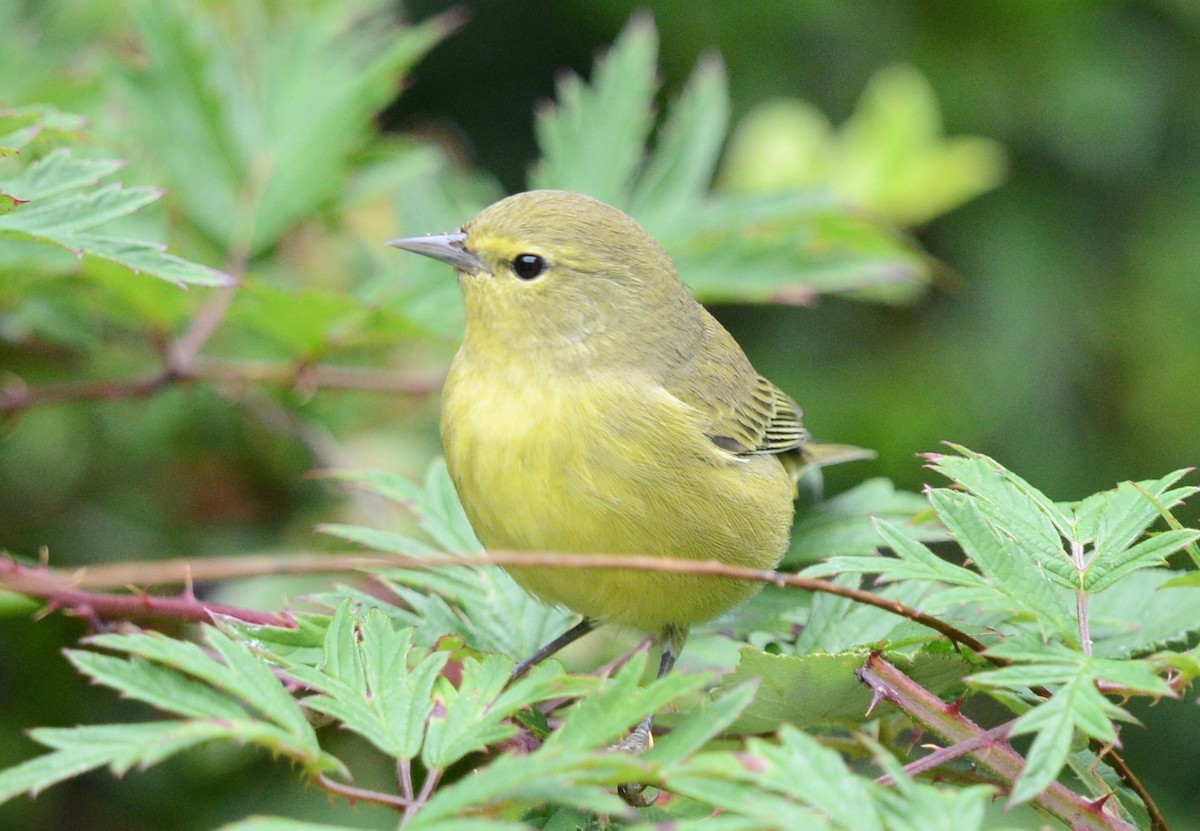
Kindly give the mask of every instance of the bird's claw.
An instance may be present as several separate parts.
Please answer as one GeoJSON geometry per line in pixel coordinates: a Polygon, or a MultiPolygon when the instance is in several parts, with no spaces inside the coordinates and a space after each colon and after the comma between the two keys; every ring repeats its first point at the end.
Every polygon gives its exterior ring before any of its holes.
{"type": "MultiPolygon", "coordinates": [[[[651,717],[647,717],[624,739],[608,749],[633,754],[643,753],[653,747],[653,739],[651,731],[651,717]]],[[[660,791],[654,790],[651,794],[647,794],[647,785],[643,783],[626,783],[618,786],[617,793],[630,807],[649,807],[657,801],[660,791]]]]}

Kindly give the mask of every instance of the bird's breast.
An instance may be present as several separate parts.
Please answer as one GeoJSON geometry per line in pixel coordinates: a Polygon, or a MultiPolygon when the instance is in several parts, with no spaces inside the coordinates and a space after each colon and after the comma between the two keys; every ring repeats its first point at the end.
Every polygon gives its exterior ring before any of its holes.
{"type": "MultiPolygon", "coordinates": [[[[736,460],[704,437],[701,416],[649,379],[631,374],[609,376],[563,375],[516,363],[482,366],[461,353],[452,366],[444,392],[441,427],[448,468],[476,533],[488,548],[578,553],[647,554],[690,560],[717,560],[760,568],[774,566],[786,546],[792,515],[792,483],[779,461],[770,455],[736,460]]],[[[709,619],[752,593],[746,584],[680,575],[615,571],[582,573],[563,569],[509,569],[532,592],[592,617],[621,621],[648,629],[709,619]]]]}

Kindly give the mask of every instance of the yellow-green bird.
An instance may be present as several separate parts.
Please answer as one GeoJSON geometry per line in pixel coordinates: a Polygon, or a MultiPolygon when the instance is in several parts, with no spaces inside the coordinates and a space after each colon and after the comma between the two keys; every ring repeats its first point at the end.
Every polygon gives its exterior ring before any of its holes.
{"type": "MultiPolygon", "coordinates": [[[[790,539],[796,471],[809,462],[827,463],[863,455],[841,447],[820,455],[801,422],[801,410],[791,398],[757,372],[732,336],[688,293],[665,250],[636,221],[614,207],[578,193],[546,190],[517,194],[489,206],[455,233],[392,240],[389,245],[442,260],[455,268],[465,298],[466,332],[445,384],[440,425],[447,465],[467,515],[480,540],[491,549],[657,556],[768,569],[777,565],[790,539]]],[[[584,620],[516,668],[514,676],[602,623],[621,623],[658,635],[662,645],[660,676],[670,670],[692,624],[707,621],[748,599],[759,587],[751,582],[665,572],[509,567],[515,580],[538,597],[580,613],[584,620]]]]}

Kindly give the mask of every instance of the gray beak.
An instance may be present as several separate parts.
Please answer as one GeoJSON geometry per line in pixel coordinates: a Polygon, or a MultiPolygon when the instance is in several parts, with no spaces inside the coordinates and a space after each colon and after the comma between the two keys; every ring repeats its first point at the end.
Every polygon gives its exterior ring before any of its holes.
{"type": "Polygon", "coordinates": [[[459,232],[444,234],[401,238],[388,241],[387,245],[423,255],[442,261],[452,266],[457,270],[474,274],[484,273],[488,270],[485,264],[475,255],[463,247],[467,234],[459,232]]]}

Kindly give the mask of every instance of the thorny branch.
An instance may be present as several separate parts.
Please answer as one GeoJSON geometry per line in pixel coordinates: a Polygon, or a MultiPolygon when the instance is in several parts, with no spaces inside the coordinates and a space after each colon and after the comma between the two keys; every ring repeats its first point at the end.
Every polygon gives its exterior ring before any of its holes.
{"type": "MultiPolygon", "coordinates": [[[[1009,783],[1014,783],[1024,770],[1025,760],[1011,747],[1004,735],[1007,729],[994,736],[995,731],[986,731],[962,713],[956,704],[949,705],[901,672],[875,652],[859,672],[859,678],[872,689],[876,702],[887,701],[894,704],[918,722],[921,726],[955,745],[963,744],[967,746],[966,752],[975,762],[1009,783]]],[[[1136,831],[1135,827],[1104,810],[1104,801],[1090,801],[1054,781],[1034,801],[1072,828],[1081,831],[1136,831]]]]}
{"type": "MultiPolygon", "coordinates": [[[[176,561],[156,570],[154,564],[126,564],[125,584],[178,583],[187,579],[200,580],[255,574],[310,573],[330,573],[371,568],[396,568],[423,569],[478,565],[516,565],[561,568],[656,571],[746,580],[833,594],[882,609],[930,628],[959,645],[982,654],[986,646],[974,637],[941,620],[893,599],[828,581],[781,572],[736,566],[716,561],[688,561],[644,555],[637,556],[491,551],[477,556],[443,555],[415,557],[396,555],[347,556],[302,555],[296,558],[256,558],[239,566],[239,560],[176,561]],[[177,579],[164,579],[169,569],[177,579]]],[[[11,576],[33,571],[48,576],[56,574],[48,569],[35,569],[0,560],[0,584],[21,591],[10,584],[11,576]]],[[[101,600],[105,597],[122,597],[95,593],[88,596],[90,608],[103,619],[120,619],[124,605],[113,609],[114,615],[106,614],[110,607],[101,600]]],[[[55,581],[38,583],[36,592],[22,591],[60,606],[70,606],[55,589],[55,581]]],[[[88,570],[83,570],[75,577],[65,574],[58,576],[57,586],[65,590],[73,580],[86,581],[88,570]]],[[[237,612],[225,612],[236,618],[237,612]]]]}

